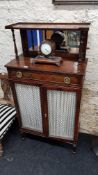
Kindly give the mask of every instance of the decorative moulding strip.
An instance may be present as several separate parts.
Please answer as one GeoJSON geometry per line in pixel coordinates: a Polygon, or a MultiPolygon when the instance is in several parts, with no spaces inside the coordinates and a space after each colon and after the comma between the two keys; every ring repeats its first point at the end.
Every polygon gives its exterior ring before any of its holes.
{"type": "Polygon", "coordinates": [[[77,1],[72,0],[74,1],[66,0],[53,0],[53,4],[56,5],[74,5],[72,4],[79,5],[93,5],[97,4],[98,6],[98,1],[97,0],[93,1],[91,0],[87,1],[83,0],[82,1],[76,0],[77,1]]]}

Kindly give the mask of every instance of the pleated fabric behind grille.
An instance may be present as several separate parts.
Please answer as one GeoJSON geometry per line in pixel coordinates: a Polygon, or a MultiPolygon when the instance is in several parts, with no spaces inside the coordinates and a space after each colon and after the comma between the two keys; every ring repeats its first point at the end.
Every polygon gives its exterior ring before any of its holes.
{"type": "Polygon", "coordinates": [[[22,125],[23,127],[35,130],[42,132],[42,118],[41,109],[40,92],[40,88],[36,86],[24,85],[20,84],[16,84],[15,87],[18,101],[21,117],[22,121],[22,125]]]}
{"type": "Polygon", "coordinates": [[[74,128],[75,116],[76,98],[76,93],[74,92],[68,92],[53,90],[48,90],[47,93],[48,104],[48,108],[49,126],[49,134],[52,138],[54,136],[58,138],[64,138],[70,140],[72,140],[74,136],[74,128]]]}

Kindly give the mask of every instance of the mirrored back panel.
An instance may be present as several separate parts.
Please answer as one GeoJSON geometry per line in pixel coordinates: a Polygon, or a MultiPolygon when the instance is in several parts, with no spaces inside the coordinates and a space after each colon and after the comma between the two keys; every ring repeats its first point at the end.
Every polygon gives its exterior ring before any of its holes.
{"type": "Polygon", "coordinates": [[[18,51],[15,36],[14,30],[20,30],[21,39],[23,51],[23,55],[26,57],[33,57],[33,58],[42,54],[41,49],[42,43],[44,42],[48,42],[48,46],[50,42],[52,52],[51,53],[52,55],[50,56],[55,56],[67,59],[80,60],[78,61],[85,60],[87,45],[88,32],[90,23],[26,23],[20,22],[22,23],[17,23],[4,27],[7,29],[11,29],[13,37],[15,54],[16,54],[16,58],[18,58],[18,51]],[[53,42],[55,46],[54,48],[53,46],[53,42]]]}
{"type": "Polygon", "coordinates": [[[57,29],[53,30],[33,30],[29,29],[31,30],[27,30],[27,36],[28,50],[31,51],[39,51],[40,53],[40,46],[43,41],[48,40],[54,40],[55,37],[55,41],[57,44],[60,40],[60,36],[61,37],[63,38],[63,42],[61,43],[60,47],[56,47],[57,52],[58,51],[62,51],[71,54],[69,53],[74,54],[79,54],[80,38],[80,31],[76,31],[62,30],[57,29]]]}

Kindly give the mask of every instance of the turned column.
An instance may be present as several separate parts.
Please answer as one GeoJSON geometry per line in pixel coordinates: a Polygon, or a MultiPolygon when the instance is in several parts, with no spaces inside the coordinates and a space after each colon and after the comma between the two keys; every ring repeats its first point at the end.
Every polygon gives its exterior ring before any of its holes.
{"type": "Polygon", "coordinates": [[[17,49],[15,36],[14,29],[11,29],[13,38],[14,46],[15,56],[16,54],[16,59],[20,58],[19,57],[18,54],[18,50],[17,49]]]}

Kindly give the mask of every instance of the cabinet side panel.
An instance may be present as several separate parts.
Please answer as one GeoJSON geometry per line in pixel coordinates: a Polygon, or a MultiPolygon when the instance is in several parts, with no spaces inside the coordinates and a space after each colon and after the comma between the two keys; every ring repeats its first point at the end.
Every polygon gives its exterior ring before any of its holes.
{"type": "Polygon", "coordinates": [[[74,127],[75,121],[76,103],[76,93],[74,92],[69,92],[53,90],[48,90],[47,93],[48,105],[48,109],[49,127],[49,135],[52,137],[62,138],[64,139],[73,140],[74,136],[74,127]]]}
{"type": "Polygon", "coordinates": [[[25,85],[21,84],[15,84],[15,86],[17,97],[18,102],[19,106],[20,113],[22,122],[22,127],[27,128],[38,131],[42,132],[43,128],[42,130],[42,118],[41,109],[40,92],[40,88],[36,86],[25,85]]]}

